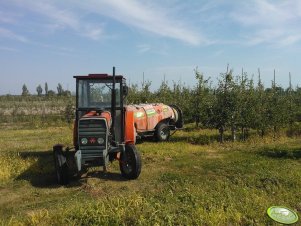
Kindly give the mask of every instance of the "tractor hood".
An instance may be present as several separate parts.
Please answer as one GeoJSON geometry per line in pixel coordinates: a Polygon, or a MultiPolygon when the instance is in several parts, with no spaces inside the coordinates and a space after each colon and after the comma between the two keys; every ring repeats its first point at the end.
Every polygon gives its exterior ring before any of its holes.
{"type": "Polygon", "coordinates": [[[104,111],[100,112],[96,111],[91,111],[87,113],[81,118],[102,118],[106,119],[106,121],[109,129],[111,126],[112,120],[111,113],[108,111],[104,111]]]}

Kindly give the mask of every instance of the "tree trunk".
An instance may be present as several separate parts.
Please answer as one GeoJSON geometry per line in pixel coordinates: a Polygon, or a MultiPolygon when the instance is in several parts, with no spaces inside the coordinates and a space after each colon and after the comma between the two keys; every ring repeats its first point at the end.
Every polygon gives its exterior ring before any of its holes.
{"type": "Polygon", "coordinates": [[[276,140],[277,127],[275,126],[274,125],[273,132],[273,139],[276,140]]]}
{"type": "Polygon", "coordinates": [[[263,129],[261,129],[261,138],[263,138],[265,134],[265,130],[263,129]]]}
{"type": "Polygon", "coordinates": [[[220,135],[219,139],[220,143],[223,143],[224,141],[224,128],[222,125],[219,129],[219,133],[220,135]]]}
{"type": "Polygon", "coordinates": [[[232,141],[235,142],[236,140],[236,130],[234,126],[232,126],[231,129],[231,133],[232,141]]]}
{"type": "Polygon", "coordinates": [[[245,139],[246,141],[249,137],[249,131],[250,129],[249,128],[245,128],[245,139]]]}
{"type": "Polygon", "coordinates": [[[242,139],[244,142],[245,140],[245,131],[244,127],[241,127],[242,139]]]}
{"type": "Polygon", "coordinates": [[[199,128],[199,124],[200,120],[199,116],[196,116],[195,118],[196,128],[199,128]]]}

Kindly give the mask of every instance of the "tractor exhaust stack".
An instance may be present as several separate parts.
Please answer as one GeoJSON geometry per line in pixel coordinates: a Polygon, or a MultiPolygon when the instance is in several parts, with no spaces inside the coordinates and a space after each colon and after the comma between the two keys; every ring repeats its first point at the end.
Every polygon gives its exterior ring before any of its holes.
{"type": "Polygon", "coordinates": [[[115,67],[113,67],[113,79],[112,90],[112,94],[111,111],[112,122],[111,131],[112,137],[115,142],[115,128],[116,112],[116,93],[115,86],[116,82],[115,75],[115,67]]]}

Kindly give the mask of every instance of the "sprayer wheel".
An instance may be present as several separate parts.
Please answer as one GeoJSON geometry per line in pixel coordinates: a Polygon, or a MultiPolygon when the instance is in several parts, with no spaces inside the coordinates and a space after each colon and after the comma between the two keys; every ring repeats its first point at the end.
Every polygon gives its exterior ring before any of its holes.
{"type": "Polygon", "coordinates": [[[161,123],[157,126],[154,136],[157,141],[168,141],[168,140],[170,136],[170,131],[169,126],[165,123],[161,123]]]}

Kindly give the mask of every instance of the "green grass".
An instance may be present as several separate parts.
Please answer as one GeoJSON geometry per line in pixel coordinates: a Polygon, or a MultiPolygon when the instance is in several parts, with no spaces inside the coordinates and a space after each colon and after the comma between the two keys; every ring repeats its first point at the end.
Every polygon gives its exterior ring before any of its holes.
{"type": "Polygon", "coordinates": [[[216,131],[189,130],[177,132],[168,143],[157,143],[148,141],[137,145],[141,153],[143,162],[142,172],[138,180],[128,181],[123,179],[120,175],[117,162],[113,162],[106,176],[97,168],[90,169],[86,175],[77,180],[72,180],[69,186],[61,187],[56,185],[53,170],[53,163],[51,149],[54,143],[63,143],[71,146],[72,138],[72,127],[51,127],[40,129],[0,130],[0,222],[4,225],[276,225],[266,215],[267,208],[273,205],[285,205],[301,213],[301,138],[280,137],[275,141],[271,138],[260,139],[256,137],[251,138],[248,142],[240,142],[220,144],[215,141],[216,131]]]}

